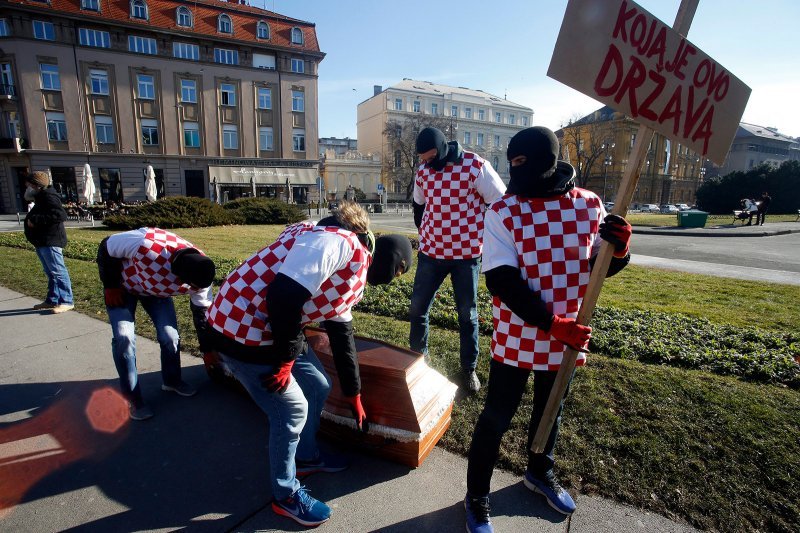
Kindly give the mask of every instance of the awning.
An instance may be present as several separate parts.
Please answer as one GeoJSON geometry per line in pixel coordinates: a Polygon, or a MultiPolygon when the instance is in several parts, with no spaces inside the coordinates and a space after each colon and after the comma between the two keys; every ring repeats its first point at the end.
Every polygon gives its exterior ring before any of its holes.
{"type": "Polygon", "coordinates": [[[228,184],[234,184],[251,185],[251,180],[257,185],[286,185],[287,179],[292,186],[316,186],[317,182],[318,170],[314,168],[255,167],[221,167],[209,166],[209,176],[212,181],[216,178],[216,183],[223,185],[228,184]]]}

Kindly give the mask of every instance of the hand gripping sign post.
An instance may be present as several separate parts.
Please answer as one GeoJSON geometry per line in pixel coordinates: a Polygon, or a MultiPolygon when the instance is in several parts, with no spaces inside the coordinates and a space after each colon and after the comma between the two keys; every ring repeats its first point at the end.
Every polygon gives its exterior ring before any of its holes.
{"type": "MultiPolygon", "coordinates": [[[[568,4],[547,75],[584,93],[637,120],[640,124],[612,212],[624,217],[635,191],[642,163],[654,131],[687,146],[720,164],[724,161],[750,94],[748,87],[685,38],[700,0],[682,0],[672,29],[630,0],[570,0],[568,4]]],[[[576,362],[577,351],[567,348],[531,448],[535,454],[543,451],[576,362]]],[[[613,252],[610,245],[604,241],[595,264],[577,319],[578,323],[588,325],[601,290],[613,252]]]]}

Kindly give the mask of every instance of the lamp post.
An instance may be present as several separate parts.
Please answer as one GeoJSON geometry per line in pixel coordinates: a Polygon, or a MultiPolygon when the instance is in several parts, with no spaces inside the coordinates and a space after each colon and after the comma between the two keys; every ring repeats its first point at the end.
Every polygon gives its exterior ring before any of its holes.
{"type": "Polygon", "coordinates": [[[606,198],[607,174],[608,167],[613,164],[613,154],[609,154],[609,150],[613,150],[615,147],[615,143],[605,143],[600,147],[605,150],[605,156],[603,164],[604,168],[603,183],[604,183],[602,199],[605,204],[606,198]]]}

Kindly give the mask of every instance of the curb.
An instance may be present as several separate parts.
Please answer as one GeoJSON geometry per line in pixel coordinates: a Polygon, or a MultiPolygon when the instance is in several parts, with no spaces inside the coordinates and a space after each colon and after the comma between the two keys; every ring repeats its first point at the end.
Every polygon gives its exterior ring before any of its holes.
{"type": "Polygon", "coordinates": [[[765,237],[783,235],[796,233],[800,233],[800,227],[793,229],[765,230],[752,232],[738,231],[725,231],[733,228],[729,226],[714,226],[706,228],[688,228],[682,229],[675,227],[649,227],[633,226],[633,233],[638,234],[680,236],[705,237],[765,237]]]}

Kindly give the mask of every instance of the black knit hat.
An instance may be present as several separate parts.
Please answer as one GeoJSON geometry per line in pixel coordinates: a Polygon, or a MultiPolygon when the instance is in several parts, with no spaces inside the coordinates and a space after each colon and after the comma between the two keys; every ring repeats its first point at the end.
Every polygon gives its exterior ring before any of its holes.
{"type": "Polygon", "coordinates": [[[194,248],[184,248],[174,253],[171,258],[171,270],[182,282],[187,283],[196,287],[205,288],[211,285],[214,279],[216,271],[213,261],[194,248]]]}
{"type": "Polygon", "coordinates": [[[444,159],[448,152],[448,148],[447,141],[443,132],[436,128],[432,127],[426,127],[420,131],[416,139],[416,153],[421,154],[435,148],[437,151],[437,155],[436,159],[444,159]]]}
{"type": "Polygon", "coordinates": [[[413,253],[409,239],[403,235],[392,234],[380,236],[376,240],[372,263],[368,269],[367,278],[368,283],[372,285],[388,284],[395,278],[398,272],[405,273],[410,269],[413,261],[413,253]]]}

